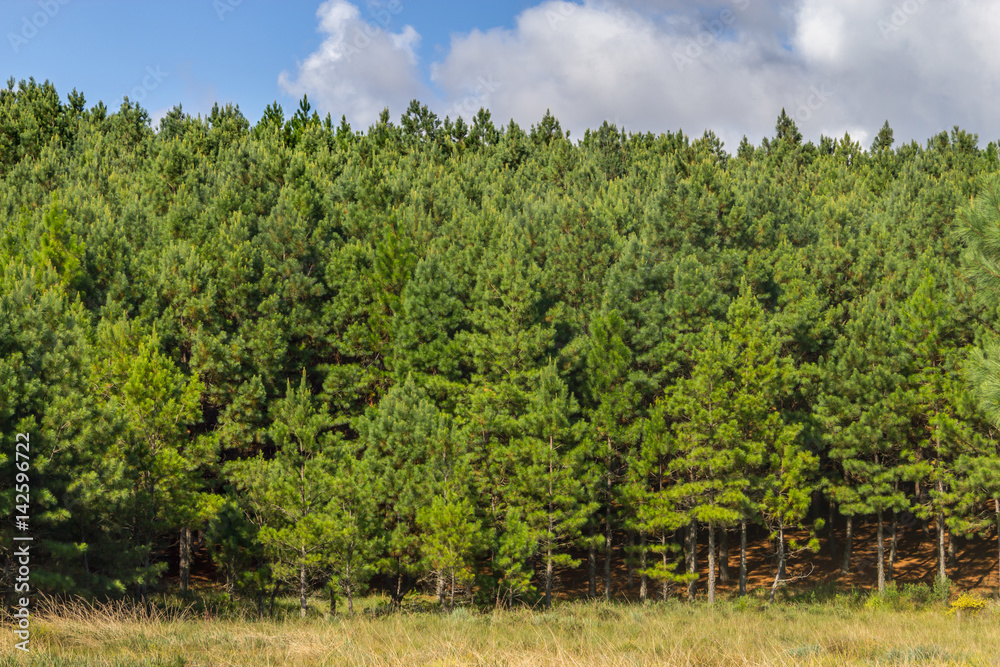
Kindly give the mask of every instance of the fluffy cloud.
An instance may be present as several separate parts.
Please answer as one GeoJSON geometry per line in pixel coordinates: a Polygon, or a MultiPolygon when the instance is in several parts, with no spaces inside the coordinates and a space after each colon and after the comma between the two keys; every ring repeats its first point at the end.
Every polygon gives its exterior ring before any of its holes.
{"type": "Polygon", "coordinates": [[[422,84],[415,50],[421,38],[411,25],[403,26],[398,33],[390,31],[401,6],[398,2],[391,2],[366,19],[362,17],[357,6],[343,0],[327,0],[318,8],[319,30],[326,35],[319,49],[299,64],[295,80],[286,71],[280,74],[278,84],[284,92],[297,97],[307,94],[311,96],[317,108],[338,118],[343,114],[353,123],[365,128],[375,121],[382,109],[387,106],[396,111],[414,98],[428,99],[427,90],[422,84]]]}
{"type": "Polygon", "coordinates": [[[1000,24],[1000,4],[973,0],[799,0],[784,2],[757,0],[718,0],[696,6],[679,0],[587,0],[582,4],[559,0],[548,0],[519,14],[512,28],[492,28],[453,36],[449,49],[424,72],[418,68],[412,49],[419,37],[407,26],[399,35],[382,34],[352,66],[344,67],[342,52],[359,20],[357,9],[344,1],[326,2],[320,10],[321,27],[330,37],[301,67],[294,89],[315,94],[335,112],[354,111],[366,120],[387,104],[396,118],[413,96],[427,101],[441,115],[470,117],[481,106],[488,107],[499,122],[512,118],[525,127],[539,120],[548,108],[575,136],[607,119],[634,131],[663,131],[680,128],[692,136],[712,128],[732,151],[744,133],[754,142],[773,134],[775,118],[783,107],[795,118],[806,137],[842,136],[845,131],[865,145],[887,118],[901,140],[923,140],[956,124],[990,141],[1000,134],[993,109],[1000,100],[1000,52],[993,46],[1000,24]],[[444,96],[433,98],[420,82],[426,74],[444,96]]]}

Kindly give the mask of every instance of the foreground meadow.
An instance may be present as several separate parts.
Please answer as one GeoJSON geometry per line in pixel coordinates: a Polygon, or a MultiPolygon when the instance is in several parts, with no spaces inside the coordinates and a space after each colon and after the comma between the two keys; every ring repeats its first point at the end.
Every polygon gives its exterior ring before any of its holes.
{"type": "Polygon", "coordinates": [[[265,621],[216,617],[192,611],[150,614],[122,607],[61,609],[35,621],[31,655],[15,651],[9,639],[0,650],[0,665],[184,666],[205,665],[674,665],[994,665],[1000,662],[1000,616],[994,603],[978,614],[948,614],[944,605],[889,609],[890,605],[865,603],[860,596],[841,596],[831,601],[763,605],[756,600],[726,601],[711,608],[701,604],[657,603],[642,606],[587,602],[562,603],[550,611],[525,609],[480,613],[461,608],[449,616],[431,611],[373,614],[371,606],[354,617],[321,615],[308,618],[265,621]]]}

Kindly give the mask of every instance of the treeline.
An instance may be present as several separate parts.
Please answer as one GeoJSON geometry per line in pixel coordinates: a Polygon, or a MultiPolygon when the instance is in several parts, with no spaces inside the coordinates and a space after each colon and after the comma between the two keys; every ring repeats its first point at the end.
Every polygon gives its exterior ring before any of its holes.
{"type": "MultiPolygon", "coordinates": [[[[973,346],[996,326],[997,304],[975,299],[961,260],[963,213],[998,170],[997,147],[959,129],[897,147],[887,122],[868,149],[846,136],[807,143],[783,110],[773,136],[728,153],[715,135],[628,133],[607,123],[573,141],[550,113],[526,130],[512,122],[498,127],[483,109],[471,121],[442,119],[415,101],[395,125],[386,113],[364,133],[313,112],[306,98],[289,119],[275,103],[254,127],[234,107],[215,107],[206,118],[172,109],[153,131],[147,112],[127,100],[114,114],[74,90],[63,103],[51,84],[10,80],[0,95],[0,427],[6,457],[0,515],[15,514],[13,437],[31,433],[32,583],[53,592],[99,596],[144,595],[162,583],[169,553],[180,553],[182,587],[188,584],[193,532],[201,532],[230,592],[264,602],[281,590],[309,591],[328,584],[348,600],[376,580],[398,600],[418,584],[435,589],[448,607],[460,593],[490,604],[552,599],[556,568],[589,563],[589,594],[612,596],[612,563],[625,557],[639,577],[642,597],[694,594],[700,577],[713,597],[716,553],[725,540],[743,548],[748,527],[773,536],[775,588],[788,578],[788,555],[814,547],[831,520],[850,528],[863,517],[879,521],[879,586],[890,576],[898,516],[913,512],[936,530],[940,578],[955,537],[995,533],[1000,464],[991,427],[963,370],[973,346]],[[708,534],[710,563],[698,562],[697,536],[708,534]]],[[[13,590],[12,521],[0,526],[2,589],[13,590]]]]}

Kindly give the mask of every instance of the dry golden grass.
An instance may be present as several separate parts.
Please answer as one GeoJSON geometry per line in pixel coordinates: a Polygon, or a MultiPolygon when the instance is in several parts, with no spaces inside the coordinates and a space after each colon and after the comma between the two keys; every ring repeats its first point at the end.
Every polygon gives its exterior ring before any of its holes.
{"type": "Polygon", "coordinates": [[[723,602],[714,608],[676,603],[640,605],[565,603],[548,612],[527,609],[479,614],[461,609],[451,616],[428,612],[262,621],[247,619],[206,619],[180,608],[150,613],[123,604],[103,606],[59,605],[34,620],[30,657],[14,649],[10,631],[0,650],[0,665],[156,665],[175,666],[214,665],[383,665],[387,666],[448,665],[846,665],[1000,665],[1000,617],[994,605],[976,616],[960,618],[946,614],[943,606],[907,611],[878,610],[856,602],[834,601],[812,604],[781,604],[768,607],[758,603],[723,602]]]}

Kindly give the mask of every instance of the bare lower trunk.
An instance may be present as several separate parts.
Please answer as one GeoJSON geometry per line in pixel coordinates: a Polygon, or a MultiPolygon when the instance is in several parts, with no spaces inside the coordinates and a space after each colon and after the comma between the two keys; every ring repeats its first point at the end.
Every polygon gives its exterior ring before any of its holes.
{"type": "Polygon", "coordinates": [[[445,579],[443,571],[438,571],[436,578],[436,595],[440,605],[443,609],[445,606],[445,579]]]}
{"type": "Polygon", "coordinates": [[[596,578],[596,571],[597,567],[596,560],[596,550],[592,542],[588,548],[588,596],[593,599],[597,597],[596,578]]]}
{"type": "Polygon", "coordinates": [[[826,529],[829,552],[832,559],[836,559],[837,545],[835,527],[835,505],[833,501],[829,501],[827,531],[826,529]]]}
{"type": "Polygon", "coordinates": [[[691,520],[688,526],[687,533],[687,556],[688,574],[692,576],[687,586],[688,602],[694,602],[697,588],[696,584],[696,580],[694,576],[697,572],[697,521],[691,520]]]}
{"type": "Polygon", "coordinates": [[[713,522],[709,522],[708,529],[708,603],[710,605],[714,604],[715,598],[716,566],[715,547],[715,530],[713,522]]]}
{"type": "Polygon", "coordinates": [[[635,541],[635,535],[631,533],[629,534],[628,551],[628,557],[626,558],[627,576],[627,589],[631,591],[634,587],[634,563],[635,541]]]}
{"type": "Polygon", "coordinates": [[[646,601],[648,594],[648,576],[646,572],[647,568],[646,535],[643,530],[640,534],[640,550],[639,554],[640,562],[640,589],[639,596],[641,601],[646,601]]]}
{"type": "Polygon", "coordinates": [[[883,511],[880,509],[877,514],[877,584],[880,595],[885,592],[886,579],[885,572],[884,534],[883,511]]]}
{"type": "Polygon", "coordinates": [[[894,510],[891,528],[890,547],[887,570],[887,581],[894,581],[894,566],[896,561],[897,555],[898,527],[898,513],[894,510]]]}
{"type": "Polygon", "coordinates": [[[993,499],[995,504],[995,509],[997,522],[998,540],[998,581],[1000,581],[1000,497],[995,496],[993,499]]]}
{"type": "MultiPolygon", "coordinates": [[[[668,558],[666,549],[667,541],[666,533],[661,536],[661,545],[663,549],[661,556],[662,558],[662,564],[665,572],[667,571],[668,563],[668,558]]],[[[669,595],[669,582],[665,577],[661,583],[661,593],[663,602],[667,602],[669,595]]]]}
{"type": "Polygon", "coordinates": [[[846,530],[843,559],[840,570],[842,574],[848,574],[850,571],[850,564],[853,548],[853,516],[849,514],[846,518],[846,530]]]}
{"type": "Polygon", "coordinates": [[[719,559],[719,579],[721,583],[729,583],[729,574],[728,561],[729,557],[728,540],[728,529],[723,529],[720,536],[719,559]]]}
{"type": "Polygon", "coordinates": [[[544,603],[546,608],[551,608],[553,582],[554,574],[554,568],[552,556],[552,550],[550,546],[546,552],[545,590],[544,603]]]}
{"type": "MultiPolygon", "coordinates": [[[[937,514],[938,546],[938,578],[941,582],[947,579],[946,562],[946,547],[945,520],[943,508],[937,514]]],[[[944,486],[943,481],[939,480],[938,485],[939,498],[942,498],[944,493],[944,486]]]]}
{"type": "Polygon", "coordinates": [[[346,591],[348,603],[348,607],[349,615],[354,616],[353,601],[353,585],[351,575],[350,565],[348,565],[345,570],[346,576],[346,591]]]}
{"type": "Polygon", "coordinates": [[[189,588],[191,563],[192,543],[192,534],[190,528],[182,528],[180,532],[179,561],[180,588],[183,594],[187,592],[189,588]]]}
{"type": "Polygon", "coordinates": [[[336,594],[335,590],[336,586],[335,581],[331,581],[329,593],[330,597],[330,616],[332,617],[336,615],[336,594]]]}
{"type": "Polygon", "coordinates": [[[279,582],[275,581],[272,587],[269,604],[268,616],[273,617],[274,611],[274,607],[276,596],[278,590],[279,582]]]}
{"type": "Polygon", "coordinates": [[[300,567],[299,577],[300,607],[300,617],[305,618],[307,614],[307,588],[306,567],[303,563],[300,567]]]}
{"type": "Polygon", "coordinates": [[[938,512],[936,523],[938,531],[938,578],[941,582],[947,579],[946,564],[946,541],[944,515],[943,512],[938,512]]]}
{"type": "Polygon", "coordinates": [[[605,600],[610,600],[611,592],[611,564],[612,542],[612,532],[610,504],[610,489],[609,492],[608,503],[605,513],[605,538],[604,561],[604,569],[603,573],[604,579],[604,596],[605,600]]]}
{"type": "Polygon", "coordinates": [[[740,521],[740,547],[739,580],[739,595],[742,596],[746,595],[747,575],[747,521],[745,517],[740,521]]]}
{"type": "MultiPolygon", "coordinates": [[[[1000,580],[1000,497],[993,496],[993,508],[997,515],[997,573],[998,583],[1000,580]]],[[[996,584],[1000,587],[1000,583],[996,584]]]]}
{"type": "Polygon", "coordinates": [[[951,530],[948,530],[947,547],[947,562],[948,566],[953,568],[957,567],[957,558],[956,554],[957,544],[957,538],[951,530]]]}
{"type": "Polygon", "coordinates": [[[783,533],[783,526],[779,525],[777,541],[777,553],[778,569],[770,592],[769,603],[773,603],[774,601],[777,589],[781,583],[785,578],[785,553],[783,533]]]}
{"type": "Polygon", "coordinates": [[[456,580],[455,572],[453,569],[451,573],[450,590],[450,595],[448,607],[448,611],[451,612],[454,608],[454,600],[455,596],[456,580]]]}

